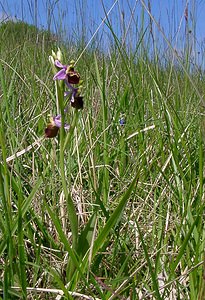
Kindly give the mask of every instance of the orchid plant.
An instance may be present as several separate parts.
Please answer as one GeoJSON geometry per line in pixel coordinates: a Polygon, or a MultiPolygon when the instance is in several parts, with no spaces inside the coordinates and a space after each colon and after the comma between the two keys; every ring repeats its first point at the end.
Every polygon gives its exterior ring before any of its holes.
{"type": "MultiPolygon", "coordinates": [[[[67,203],[68,209],[68,215],[70,224],[70,228],[72,233],[72,249],[69,245],[68,247],[70,250],[70,256],[74,256],[72,251],[73,248],[76,252],[78,248],[78,219],[74,203],[71,196],[70,191],[69,184],[66,176],[65,155],[65,149],[67,144],[70,144],[71,139],[78,120],[78,111],[83,108],[83,98],[81,95],[82,86],[82,82],[80,78],[80,74],[75,70],[74,65],[74,61],[67,65],[62,65],[62,54],[59,48],[57,54],[53,52],[49,58],[54,75],[53,79],[55,83],[56,91],[56,97],[57,101],[56,105],[58,114],[56,116],[52,116],[45,130],[45,138],[53,138],[57,136],[60,131],[60,169],[63,193],[65,197],[67,203]],[[65,118],[68,113],[71,115],[72,120],[71,124],[64,122],[65,118]],[[64,129],[69,132],[65,138],[64,129]],[[68,104],[64,104],[68,102],[68,104]]],[[[67,266],[67,270],[68,278],[71,277],[75,269],[75,265],[73,260],[69,260],[67,266]]],[[[50,212],[50,216],[52,216],[52,212],[50,212]]],[[[48,206],[47,209],[50,211],[48,206]]]]}

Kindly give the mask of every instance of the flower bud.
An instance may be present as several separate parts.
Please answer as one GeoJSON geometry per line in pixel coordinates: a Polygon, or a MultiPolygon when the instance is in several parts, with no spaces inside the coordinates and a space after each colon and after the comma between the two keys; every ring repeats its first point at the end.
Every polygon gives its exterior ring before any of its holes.
{"type": "Polygon", "coordinates": [[[52,50],[51,52],[52,56],[54,59],[55,61],[57,58],[57,57],[56,53],[52,50]]]}
{"type": "Polygon", "coordinates": [[[56,58],[55,59],[59,60],[61,62],[63,59],[63,55],[60,49],[59,47],[56,55],[56,58]]]}

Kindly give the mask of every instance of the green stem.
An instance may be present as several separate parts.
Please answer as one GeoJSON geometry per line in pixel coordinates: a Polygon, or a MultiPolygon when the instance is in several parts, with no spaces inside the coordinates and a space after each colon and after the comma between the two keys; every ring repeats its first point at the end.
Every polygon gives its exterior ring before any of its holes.
{"type": "Polygon", "coordinates": [[[64,152],[68,144],[70,144],[71,140],[75,127],[76,127],[79,115],[79,111],[76,109],[75,109],[73,117],[73,120],[68,133],[65,139],[64,146],[63,145],[63,150],[64,152]]]}
{"type": "Polygon", "coordinates": [[[73,249],[75,250],[77,249],[78,235],[78,221],[76,212],[74,204],[71,197],[69,189],[67,187],[67,182],[65,176],[65,170],[64,161],[65,157],[64,155],[67,143],[68,144],[70,144],[73,133],[78,119],[78,111],[76,110],[74,114],[73,122],[72,123],[70,127],[70,129],[65,139],[61,139],[60,146],[60,164],[62,180],[63,188],[66,200],[67,200],[68,213],[69,217],[72,235],[73,249]]]}
{"type": "MultiPolygon", "coordinates": [[[[78,246],[78,220],[76,210],[70,192],[70,188],[68,179],[67,174],[67,167],[65,164],[65,153],[66,147],[71,141],[73,133],[77,123],[78,117],[78,112],[76,109],[73,117],[73,121],[71,125],[68,133],[66,137],[65,136],[64,123],[65,125],[64,104],[64,98],[65,84],[63,80],[59,80],[61,81],[56,81],[56,86],[57,106],[58,114],[60,109],[61,118],[60,139],[60,168],[61,178],[63,190],[67,205],[67,208],[70,225],[72,236],[72,248],[76,253],[78,246]]],[[[70,279],[75,269],[75,264],[72,259],[70,259],[67,266],[68,281],[70,279]]]]}

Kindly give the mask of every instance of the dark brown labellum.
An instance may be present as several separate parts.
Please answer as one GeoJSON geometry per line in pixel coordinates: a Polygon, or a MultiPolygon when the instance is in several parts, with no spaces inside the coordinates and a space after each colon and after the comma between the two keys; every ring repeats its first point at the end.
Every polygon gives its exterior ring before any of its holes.
{"type": "Polygon", "coordinates": [[[73,99],[75,100],[71,100],[71,106],[77,109],[83,109],[83,103],[84,105],[83,101],[83,97],[82,96],[78,96],[73,99]]]}
{"type": "Polygon", "coordinates": [[[48,124],[47,128],[45,130],[45,137],[48,138],[53,138],[57,136],[59,130],[60,129],[52,124],[48,124]]]}

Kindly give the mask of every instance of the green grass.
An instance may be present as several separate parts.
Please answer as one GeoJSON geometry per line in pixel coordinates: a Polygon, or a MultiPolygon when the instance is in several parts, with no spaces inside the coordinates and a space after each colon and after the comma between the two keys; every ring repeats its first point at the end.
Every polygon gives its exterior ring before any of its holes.
{"type": "MultiPolygon", "coordinates": [[[[84,109],[77,113],[70,109],[64,120],[72,125],[70,133],[62,131],[55,139],[43,139],[44,131],[50,115],[57,115],[55,87],[52,70],[48,57],[60,44],[64,57],[63,64],[82,55],[75,47],[70,54],[65,45],[59,43],[48,33],[22,23],[7,23],[0,26],[0,100],[0,248],[0,295],[2,299],[73,299],[77,293],[99,299],[198,299],[204,299],[205,283],[203,278],[204,244],[205,240],[204,221],[204,110],[202,101],[205,90],[202,74],[190,67],[188,59],[184,62],[176,55],[173,61],[168,56],[166,66],[160,60],[160,49],[155,48],[155,55],[151,60],[147,48],[147,43],[151,43],[143,26],[134,52],[127,50],[115,34],[108,17],[106,23],[115,44],[108,55],[96,50],[86,49],[76,66],[83,80],[84,109]],[[123,116],[127,122],[120,127],[119,119],[123,116]],[[26,148],[24,154],[11,156],[26,148]],[[38,34],[38,43],[34,45],[38,34]],[[62,293],[59,298],[56,293],[62,293]],[[14,49],[9,46],[15,44],[14,49]]],[[[174,51],[168,42],[170,52],[174,51]]],[[[61,100],[61,112],[64,105],[61,100]]]]}

